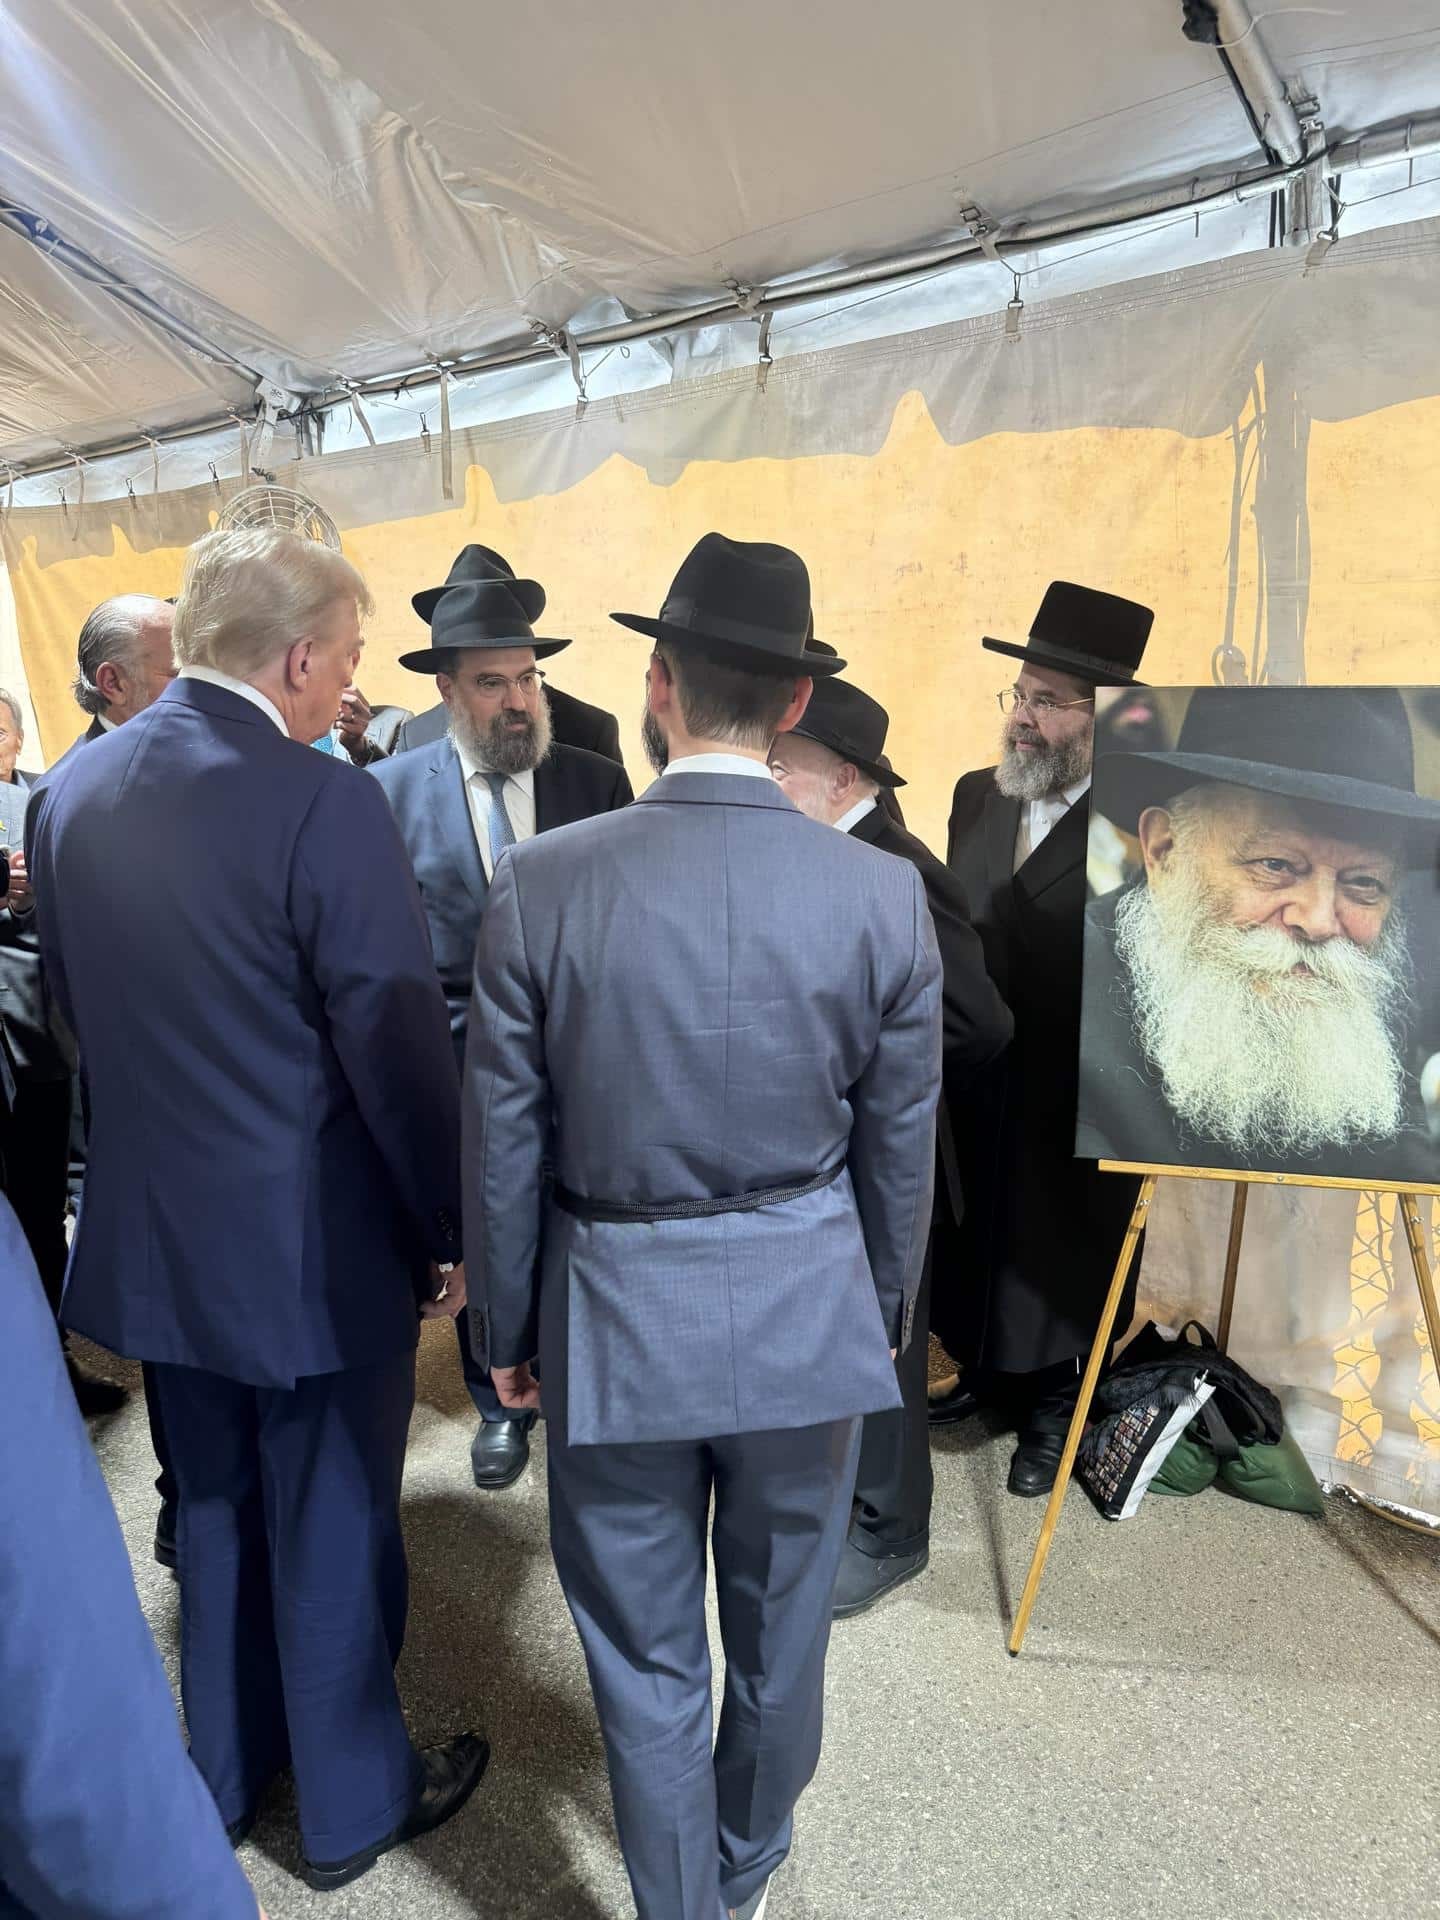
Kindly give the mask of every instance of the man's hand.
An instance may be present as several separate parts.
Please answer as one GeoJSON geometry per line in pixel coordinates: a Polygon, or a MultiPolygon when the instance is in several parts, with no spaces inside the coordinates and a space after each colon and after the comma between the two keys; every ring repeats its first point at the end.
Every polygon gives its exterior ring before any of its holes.
{"type": "Polygon", "coordinates": [[[13,913],[25,915],[33,909],[35,902],[34,892],[29,881],[24,852],[18,849],[9,856],[10,882],[7,903],[13,913]]]}
{"type": "Polygon", "coordinates": [[[431,1298],[421,1304],[421,1316],[424,1320],[445,1317],[456,1319],[465,1308],[467,1296],[464,1265],[458,1262],[448,1273],[442,1273],[436,1263],[431,1262],[430,1273],[433,1291],[431,1298]]]}
{"type": "Polygon", "coordinates": [[[373,711],[358,688],[352,684],[342,693],[338,718],[339,737],[346,750],[352,750],[361,744],[368,726],[374,718],[373,711]]]}
{"type": "Polygon", "coordinates": [[[491,1367],[491,1381],[503,1407],[517,1411],[537,1410],[540,1405],[540,1387],[531,1370],[531,1364],[527,1361],[516,1367],[505,1368],[491,1367]]]}

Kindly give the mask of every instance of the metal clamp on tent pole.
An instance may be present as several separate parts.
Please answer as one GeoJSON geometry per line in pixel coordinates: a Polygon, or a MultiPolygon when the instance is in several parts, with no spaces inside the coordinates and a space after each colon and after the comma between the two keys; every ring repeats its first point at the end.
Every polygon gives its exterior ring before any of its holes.
{"type": "Polygon", "coordinates": [[[770,350],[770,340],[773,317],[773,311],[765,310],[759,314],[760,325],[758,347],[757,384],[760,391],[764,392],[767,387],[769,371],[773,363],[773,356],[770,350]]]}
{"type": "Polygon", "coordinates": [[[572,334],[565,328],[553,328],[543,321],[532,318],[529,324],[537,339],[559,356],[568,359],[577,390],[576,420],[581,419],[588,404],[588,396],[585,373],[578,343],[572,334]]]}
{"type": "Polygon", "coordinates": [[[1001,264],[996,237],[997,227],[979,207],[971,202],[961,206],[961,218],[987,258],[997,264],[1001,264]]]}

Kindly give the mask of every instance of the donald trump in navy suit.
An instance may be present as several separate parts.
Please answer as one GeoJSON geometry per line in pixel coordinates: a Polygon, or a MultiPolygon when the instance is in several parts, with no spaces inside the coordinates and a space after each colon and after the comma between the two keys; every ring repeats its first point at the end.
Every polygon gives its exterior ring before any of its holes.
{"type": "Polygon", "coordinates": [[[65,1323],[114,1351],[151,1363],[180,1490],[181,1683],[193,1757],[233,1838],[244,1835],[273,1776],[293,1766],[309,1885],[343,1886],[388,1849],[448,1819],[475,1788],[489,1753],[478,1735],[417,1752],[404,1725],[394,1678],[408,1606],[398,1507],[420,1315],[453,1312],[464,1298],[457,1149],[459,1079],[411,868],[385,798],[366,773],[309,749],[353,678],[369,594],[342,556],[283,531],[208,534],[191,550],[173,632],[181,673],[155,704],[81,754],[29,812],[30,853],[49,977],[79,1044],[91,1102],[90,1168],[61,1311],[65,1323]]]}

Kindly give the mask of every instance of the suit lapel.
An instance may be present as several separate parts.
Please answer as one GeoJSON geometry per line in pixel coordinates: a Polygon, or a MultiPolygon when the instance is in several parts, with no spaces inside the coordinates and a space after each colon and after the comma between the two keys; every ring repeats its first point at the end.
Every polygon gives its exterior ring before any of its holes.
{"type": "Polygon", "coordinates": [[[993,785],[984,800],[984,828],[985,874],[987,891],[1001,915],[1008,918],[1013,901],[1015,841],[1019,825],[1021,802],[1005,797],[993,785]]]}
{"type": "Polygon", "coordinates": [[[1015,876],[1016,889],[1025,897],[1032,900],[1086,862],[1089,806],[1087,793],[1071,807],[1026,861],[1015,876]]]}
{"type": "Polygon", "coordinates": [[[450,849],[460,876],[477,904],[483,905],[489,888],[477,844],[462,768],[452,746],[447,741],[444,753],[432,764],[428,785],[428,799],[438,825],[450,849]]]}
{"type": "Polygon", "coordinates": [[[564,767],[551,758],[545,761],[536,771],[534,777],[535,832],[539,834],[558,826],[569,824],[577,817],[569,803],[570,799],[564,767]]]}

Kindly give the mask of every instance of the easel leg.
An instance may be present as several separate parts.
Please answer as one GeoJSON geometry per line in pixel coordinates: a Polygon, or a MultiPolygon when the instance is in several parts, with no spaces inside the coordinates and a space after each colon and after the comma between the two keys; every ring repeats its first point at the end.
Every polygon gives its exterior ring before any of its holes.
{"type": "Polygon", "coordinates": [[[1018,1655],[1024,1640],[1090,1408],[1101,1367],[1107,1357],[1117,1313],[1156,1186],[1157,1175],[1148,1175],[1142,1181],[1094,1340],[1056,1478],[1048,1504],[1009,1642],[1010,1655],[1018,1655]]]}
{"type": "Polygon", "coordinates": [[[1399,1198],[1428,1334],[1432,1358],[1436,1367],[1440,1370],[1440,1311],[1416,1195],[1412,1192],[1400,1192],[1399,1198]]]}
{"type": "Polygon", "coordinates": [[[1228,1353],[1237,1277],[1248,1201],[1249,1184],[1238,1180],[1234,1185],[1232,1207],[1217,1338],[1220,1353],[1228,1353]]]}

